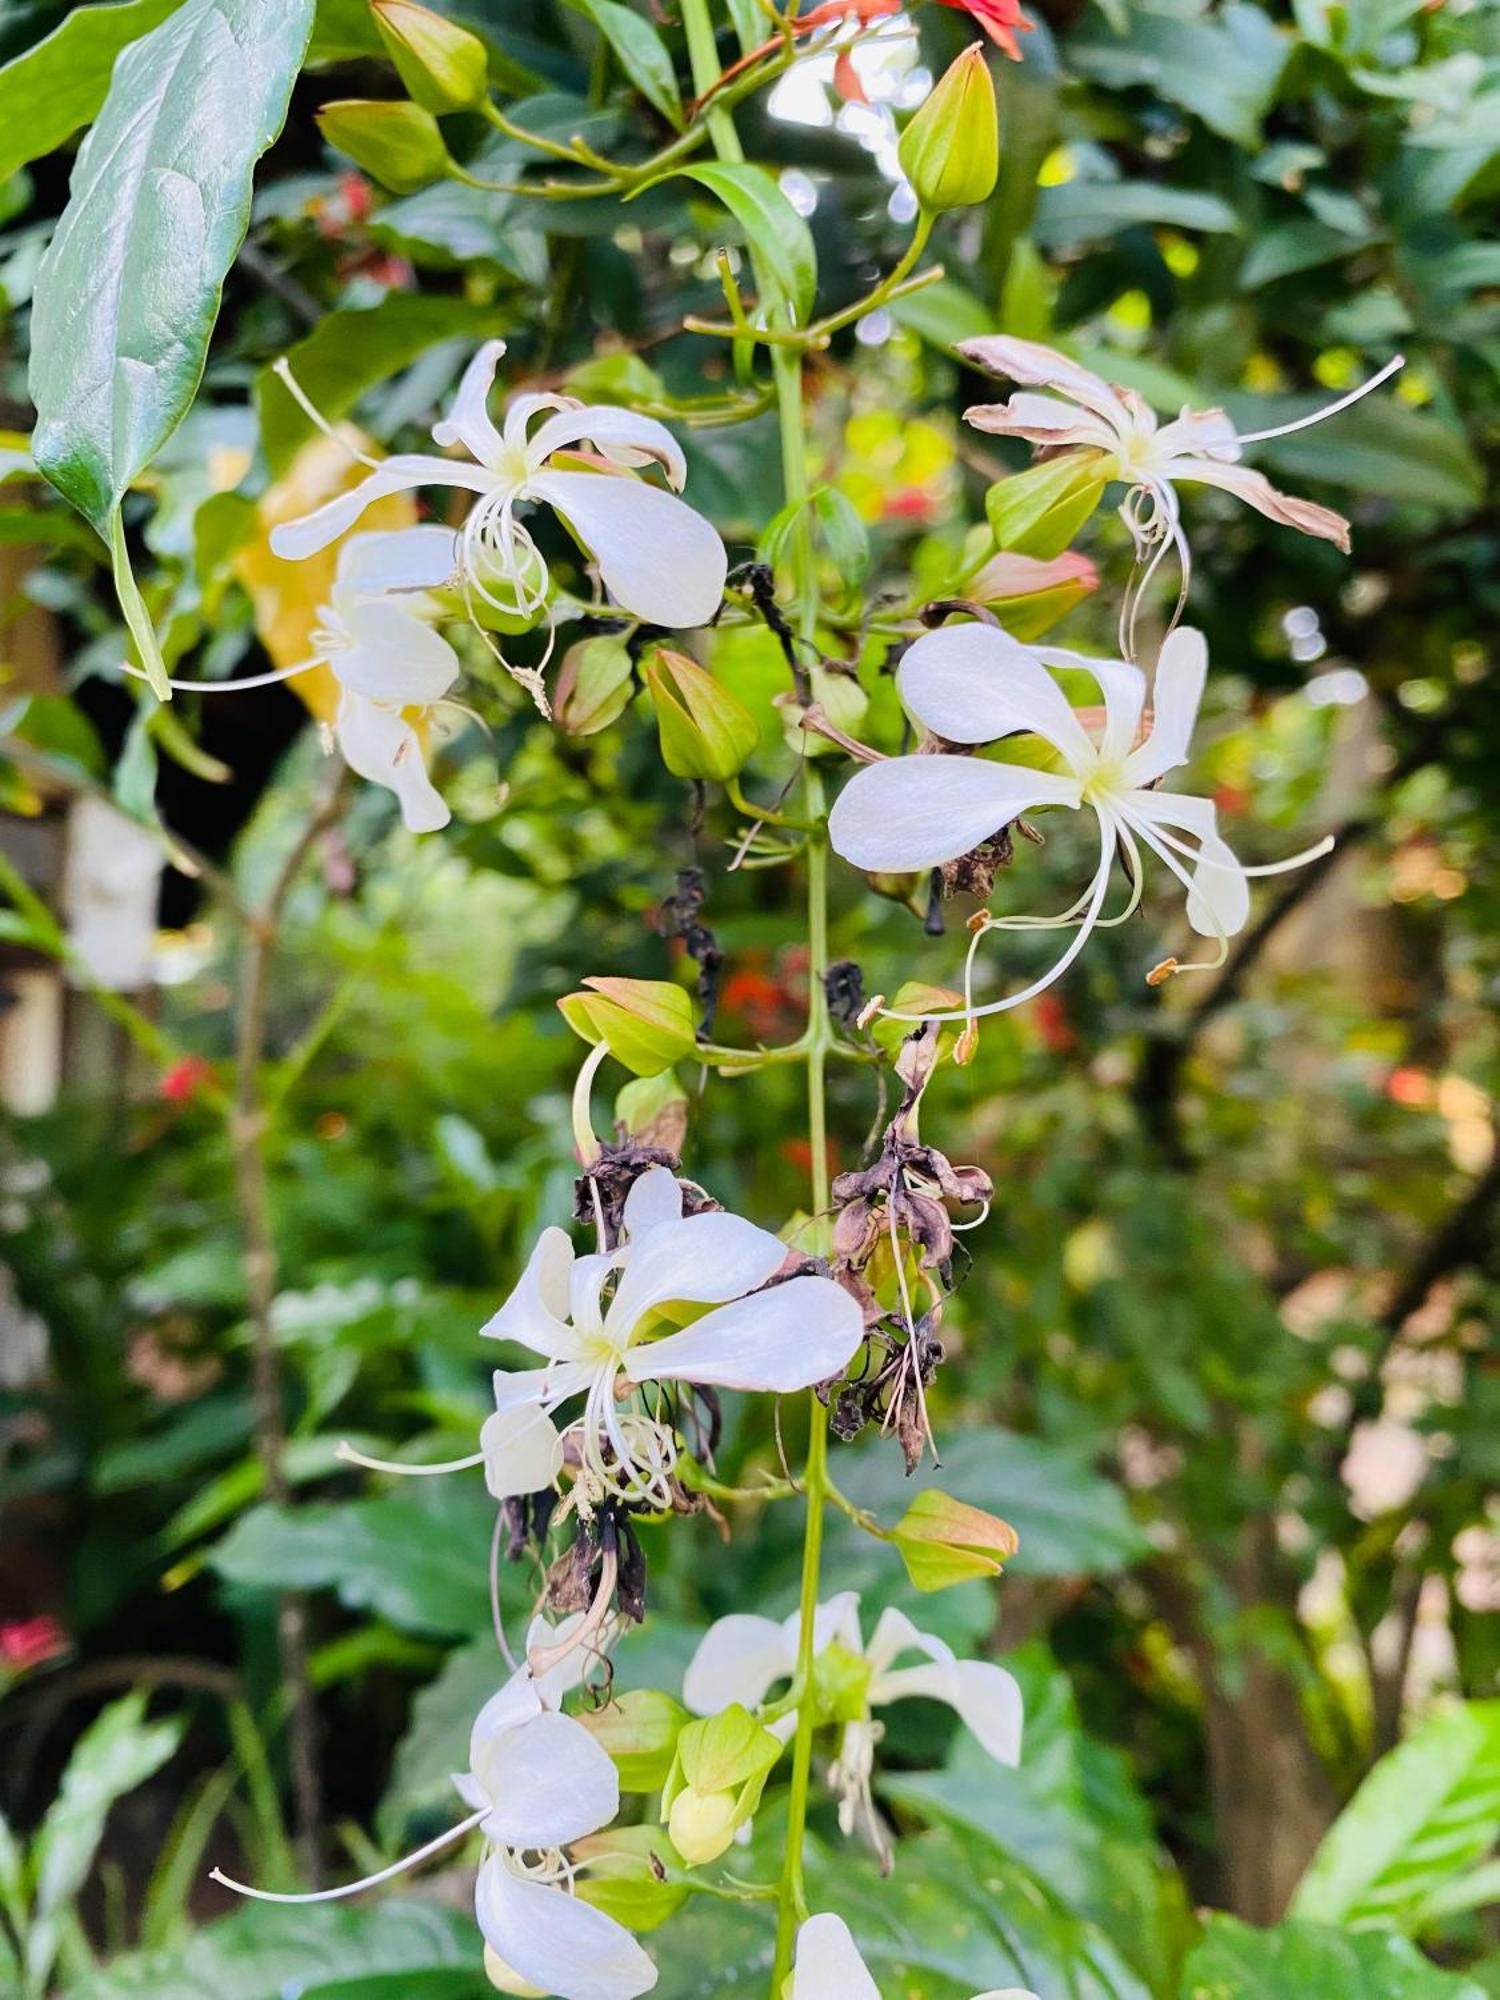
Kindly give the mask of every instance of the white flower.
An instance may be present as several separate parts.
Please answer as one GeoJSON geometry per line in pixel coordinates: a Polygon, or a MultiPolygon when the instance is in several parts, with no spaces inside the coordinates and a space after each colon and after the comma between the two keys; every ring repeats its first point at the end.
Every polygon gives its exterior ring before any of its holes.
{"type": "MultiPolygon", "coordinates": [[[[1240,434],[1222,409],[1184,410],[1164,426],[1136,391],[1116,388],[1046,345],[1010,337],[981,337],[959,344],[964,357],[995,374],[1055,393],[1018,393],[1003,403],[972,406],[964,419],[984,432],[1023,439],[1042,449],[1103,452],[1103,477],[1124,482],[1130,490],[1121,512],[1134,537],[1138,558],[1154,548],[1158,560],[1169,544],[1178,547],[1186,595],[1191,559],[1181,528],[1176,484],[1183,481],[1215,486],[1234,495],[1269,518],[1335,544],[1349,553],[1349,522],[1330,509],[1280,492],[1261,474],[1241,464],[1242,447],[1297,431],[1337,413],[1378,386],[1404,364],[1399,356],[1353,392],[1311,416],[1260,432],[1240,434]]],[[[1130,629],[1136,597],[1122,609],[1122,649],[1131,652],[1130,629]]]]}
{"type": "Polygon", "coordinates": [[[486,1964],[506,1990],[556,1995],[559,2000],[635,2000],[656,1985],[657,1968],[626,1929],[574,1894],[576,1871],[562,1849],[611,1823],[620,1807],[615,1764],[580,1722],[557,1711],[563,1693],[576,1677],[571,1673],[535,1679],[523,1668],[482,1708],[471,1733],[469,1772],[453,1780],[471,1812],[465,1819],[412,1854],[358,1881],[316,1893],[288,1894],[256,1890],[214,1871],[214,1879],[254,1900],[291,1904],[336,1901],[359,1894],[428,1859],[478,1828],[488,1845],[475,1885],[476,1916],[486,1942],[486,1964]]]}
{"type": "Polygon", "coordinates": [[[464,445],[471,461],[402,453],[378,462],[359,485],[306,516],[273,529],[270,546],[285,559],[302,560],[344,534],[371,503],[385,495],[427,485],[465,488],[479,497],[454,540],[454,567],[463,588],[501,611],[532,617],[547,600],[546,563],[516,511],[525,502],[554,507],[596,562],[604,585],[623,609],[654,624],[687,628],[708,622],[719,608],[726,572],[725,549],[713,527],[677,496],[687,475],[681,448],[661,424],[640,414],[549,393],[515,396],[499,431],[486,413],[487,398],[505,343],[492,340],[479,350],[466,370],[449,415],[432,433],[440,446],[464,445]],[[591,444],[599,462],[593,469],[553,469],[554,456],[591,444]],[[654,463],[663,468],[672,492],[622,473],[654,463]]]}
{"type": "Polygon", "coordinates": [[[619,1808],[618,1776],[611,1759],[579,1721],[556,1711],[557,1692],[521,1671],[481,1709],[471,1734],[470,1771],[454,1781],[464,1801],[481,1814],[478,1824],[490,1846],[476,1883],[476,1914],[488,1951],[499,1963],[498,1972],[518,1975],[523,1988],[560,1996],[560,2000],[633,2000],[656,1985],[656,1967],[628,1930],[571,1892],[575,1873],[562,1848],[611,1823],[619,1808]]]}
{"type": "Polygon", "coordinates": [[[683,1217],[681,1187],[667,1169],[655,1166],[637,1180],[625,1201],[622,1243],[609,1252],[578,1257],[564,1230],[545,1230],[515,1290],[482,1331],[488,1337],[516,1341],[545,1358],[542,1368],[494,1375],[497,1409],[480,1436],[490,1489],[497,1499],[535,1491],[556,1482],[571,1442],[584,1505],[611,1495],[666,1504],[676,1453],[673,1423],[662,1420],[660,1385],[675,1383],[783,1392],[805,1388],[839,1373],[855,1352],[863,1333],[862,1313],[848,1293],[824,1276],[799,1276],[760,1291],[786,1260],[786,1245],[768,1232],[721,1210],[683,1217]],[[661,1330],[669,1307],[714,1307],[676,1332],[661,1330]],[[560,1435],[548,1413],[581,1395],[583,1413],[560,1435]]]}
{"type": "MultiPolygon", "coordinates": [[[[1099,829],[1099,851],[1090,886],[1071,908],[1055,918],[989,917],[975,930],[975,947],[987,929],[1073,928],[1075,935],[1047,972],[1006,998],[937,1018],[966,1019],[1018,1006],[1061,976],[1097,925],[1119,923],[1136,908],[1141,892],[1143,848],[1148,849],[1186,888],[1186,918],[1195,931],[1218,942],[1218,964],[1249,915],[1248,877],[1292,868],[1328,850],[1329,842],[1270,867],[1244,868],[1220,836],[1212,801],[1154,789],[1161,777],[1187,759],[1206,672],[1206,649],[1200,632],[1180,627],[1163,643],[1156,671],[1152,720],[1142,741],[1147,683],[1138,668],[1123,661],[1094,659],[1057,649],[1025,647],[997,628],[976,623],[941,629],[917,640],[897,670],[902,702],[927,731],[946,742],[982,745],[1019,732],[1039,737],[1057,753],[1056,769],[942,752],[895,757],[857,771],[832,808],[828,834],[835,850],[860,869],[898,873],[940,866],[976,848],[1022,816],[1047,805],[1093,812],[1099,829]],[[1086,669],[1103,695],[1103,722],[1092,732],[1063,695],[1048,667],[1086,669]],[[1103,911],[1116,854],[1123,857],[1132,883],[1127,909],[1109,919],[1103,911]]],[[[1165,970],[1202,969],[1168,961],[1165,970]]]]}
{"type": "MultiPolygon", "coordinates": [[[[855,1944],[846,1923],[835,1915],[824,1913],[807,1918],[799,1930],[788,2000],[881,2000],[880,1993],[855,1944]]],[[[975,2000],[1036,2000],[1036,1995],[1025,1989],[1010,1987],[975,1996],[975,2000]]]]}

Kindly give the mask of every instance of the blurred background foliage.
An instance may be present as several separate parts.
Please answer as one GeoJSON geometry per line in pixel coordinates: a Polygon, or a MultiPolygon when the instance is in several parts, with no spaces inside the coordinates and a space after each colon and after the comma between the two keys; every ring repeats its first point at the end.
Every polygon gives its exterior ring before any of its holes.
{"type": "MultiPolygon", "coordinates": [[[[1056,342],[1165,411],[1222,403],[1246,429],[1286,421],[1405,350],[1396,392],[1262,450],[1267,469],[1351,514],[1354,562],[1195,491],[1193,601],[1214,665],[1195,770],[1246,858],[1270,860],[1331,830],[1335,856],[1266,888],[1222,975],[1149,992],[1141,973],[1171,941],[1170,901],[1096,941],[1062,987],[985,1027],[976,1061],[934,1083],[923,1135],[993,1174],[998,1197],[950,1316],[934,1409],[946,1488],[1013,1521],[1022,1549],[999,1592],[974,1582],[922,1604],[919,1623],[1014,1665],[1031,1711],[1021,1769],[977,1774],[920,1704],[892,1719],[883,1804],[915,1838],[890,1882],[818,1845],[881,1977],[932,2000],[1015,1979],[1058,1996],[1360,1995],[1469,2000],[1500,1991],[1493,1913],[1500,1786],[1496,1156],[1497,446],[1500,442],[1500,13],[1486,1],[1045,1],[1016,66],[996,58],[1003,160],[995,199],[938,230],[944,281],[858,323],[811,360],[808,455],[826,502],[829,648],[862,671],[851,727],[894,740],[895,702],[860,617],[884,589],[942,593],[994,481],[1023,462],[957,421],[984,388],[951,344],[990,328],[1056,342]]],[[[485,1593],[490,1508],[465,1481],[386,1485],[338,1466],[334,1445],[465,1451],[489,1390],[474,1338],[540,1227],[570,1209],[572,1040],[553,1003],[588,973],[694,977],[661,914],[679,869],[700,868],[724,965],[717,1038],[787,1040],[801,1023],[807,962],[789,870],[729,870],[741,820],[662,772],[644,693],[591,735],[548,728],[477,646],[466,657],[482,718],[436,746],[454,826],[416,842],[370,788],[319,834],[280,903],[264,1039],[279,1351],[288,1382],[287,1500],[269,1499],[256,1443],[240,1206],[224,1112],[256,907],[301,839],[324,762],[297,693],[137,703],[100,547],[27,469],[25,379],[31,286],[114,48],[167,15],[167,0],[77,9],[19,0],[0,11],[0,656],[8,997],[51,975],[46,829],[92,798],[173,839],[150,977],[125,1028],[74,992],[56,1101],[18,1101],[0,1139],[0,1733],[0,1922],[22,1994],[467,1996],[482,1990],[458,1880],[362,1909],[223,1913],[206,1858],[286,1879],[286,1716],[275,1642],[278,1595],[303,1598],[334,1873],[388,1857],[440,1827],[471,1714],[496,1676],[485,1593]]],[[[286,133],[265,160],[197,408],[126,505],[129,532],[174,672],[215,678],[291,658],[316,606],[264,554],[265,520],[333,474],[267,369],[285,351],[316,400],[389,446],[419,438],[478,337],[504,333],[513,376],[649,406],[686,437],[690,495],[743,560],[781,503],[773,418],[687,429],[695,400],[734,392],[731,357],[679,323],[717,310],[722,211],[680,179],[632,200],[540,201],[443,182],[391,197],[324,144],[311,114],[330,98],[397,94],[361,0],[324,0],[286,133]]],[[[918,3],[862,46],[872,105],[841,105],[819,54],[738,112],[749,153],[779,170],[818,244],[822,311],[855,301],[908,239],[891,132],[974,28],[956,9],[918,3]]],[[[643,156],[670,133],[580,4],[471,0],[443,8],[486,38],[498,98],[524,127],[643,156]]],[[[708,1617],[795,1603],[795,1509],[648,1530],[652,1614],[619,1654],[620,1684],[673,1684],[708,1617]]],[[[807,1151],[791,1076],[725,1081],[688,1069],[687,1169],[727,1204],[778,1225],[804,1200],[807,1151]]],[[[877,988],[957,976],[964,906],[939,937],[836,865],[834,946],[877,988]]],[[[660,1934],[663,1997],[719,1996],[760,1947],[754,1916],[708,1903],[660,1934]]],[[[775,639],[743,624],[710,638],[704,655],[763,721],[750,792],[769,799],[789,773],[775,639]]],[[[1070,642],[1108,648],[1130,544],[1111,513],[1078,538],[1103,578],[1066,627],[1070,642]]],[[[911,1596],[886,1553],[839,1525],[826,1574],[875,1605],[911,1596]]],[[[1051,908],[1077,878],[1067,828],[1000,883],[1014,907],[1051,908]]],[[[863,1068],[835,1076],[836,1164],[855,1165],[878,1104],[863,1068]]],[[[866,1438],[838,1472],[862,1503],[901,1503],[900,1454],[866,1438]]],[[[444,127],[459,158],[520,176],[538,157],[460,117],[444,127]]],[[[731,1409],[724,1477],[777,1465],[766,1423],[731,1409]]],[[[507,1571],[506,1606],[519,1619],[535,1579],[507,1571]]],[[[685,80],[671,7],[651,16],[685,80]]]]}

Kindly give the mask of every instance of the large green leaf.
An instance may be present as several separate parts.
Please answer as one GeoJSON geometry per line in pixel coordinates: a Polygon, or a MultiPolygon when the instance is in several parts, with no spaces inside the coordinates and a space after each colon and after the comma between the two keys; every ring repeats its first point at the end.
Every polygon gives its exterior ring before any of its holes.
{"type": "Polygon", "coordinates": [[[256,2000],[380,2000],[480,2000],[492,1991],[481,1972],[478,1934],[470,1916],[432,1903],[395,1898],[361,1909],[327,1905],[298,1908],[255,1905],[203,1928],[180,1947],[121,1958],[74,1994],[74,2000],[256,2000]]]}
{"type": "Polygon", "coordinates": [[[1010,1566],[1019,1572],[1046,1575],[1100,1574],[1118,1571],[1145,1553],[1147,1545],[1118,1488],[1094,1472],[1082,1457],[1037,1439],[989,1427],[950,1434],[943,1439],[941,1468],[925,1467],[908,1482],[897,1453],[872,1449],[838,1461],[838,1482],[845,1492],[880,1516],[893,1519],[909,1502],[912,1492],[928,1484],[1003,1517],[1018,1531],[1021,1548],[1010,1566]]]}
{"type": "Polygon", "coordinates": [[[1243,225],[1234,209],[1218,195],[1199,190],[1176,188],[1149,181],[1081,178],[1041,190],[1035,215],[1035,235],[1049,249],[1068,249],[1117,234],[1124,229],[1145,224],[1209,233],[1237,233],[1243,225]]]}
{"type": "Polygon", "coordinates": [[[575,0],[575,4],[596,24],[636,89],[671,123],[680,127],[683,118],[682,103],[672,59],[662,38],[648,20],[620,0],[575,0]]]}
{"type": "Polygon", "coordinates": [[[772,175],[763,167],[747,164],[702,164],[678,171],[715,194],[741,226],[764,283],[774,287],[780,303],[788,307],[799,324],[808,318],[815,298],[817,279],[816,254],[811,233],[772,175]]]}
{"type": "Polygon", "coordinates": [[[1111,90],[1142,85],[1197,115],[1218,134],[1252,149],[1259,143],[1262,118],[1270,106],[1293,44],[1257,5],[1232,4],[1217,10],[1213,18],[1185,18],[1180,8],[1134,4],[1124,11],[1123,31],[1117,33],[1095,15],[1086,30],[1068,40],[1068,58],[1077,69],[1111,90]]]}
{"type": "Polygon", "coordinates": [[[74,8],[51,34],[0,69],[0,184],[25,163],[53,151],[96,114],[108,90],[113,65],[121,49],[158,25],[181,0],[125,0],[125,4],[84,5],[74,8]]]}
{"type": "Polygon", "coordinates": [[[259,1506],[246,1513],[213,1552],[212,1565],[227,1582],[254,1589],[333,1589],[349,1609],[370,1611],[404,1631],[442,1635],[474,1633],[488,1622],[488,1548],[493,1515],[483,1507],[392,1495],[342,1504],[328,1503],[298,1508],[259,1506]]]}
{"type": "Polygon", "coordinates": [[[126,620],[160,693],[166,693],[158,644],[130,571],[119,513],[122,496],[182,420],[201,379],[225,275],[246,233],[255,163],[280,130],[312,24],[313,0],[186,0],[184,5],[121,54],[100,117],[77,156],[67,208],[38,273],[33,306],[30,390],[38,415],[33,444],[37,465],[109,542],[126,620]]]}
{"type": "MultiPolygon", "coordinates": [[[[814,1910],[835,1910],[848,1921],[881,1992],[907,2000],[972,2000],[975,1993],[1018,1986],[1032,1989],[1042,2000],[1148,2000],[1149,1992],[1099,1932],[1065,1912],[1036,1881],[978,1839],[942,1830],[902,1843],[893,1875],[883,1880],[871,1863],[843,1848],[830,1853],[809,1842],[808,1893],[814,1910]]],[[[766,1991],[774,1926],[768,1912],[713,1904],[689,1907],[650,1941],[661,1970],[653,2000],[737,2000],[766,1991]]]]}
{"type": "Polygon", "coordinates": [[[1183,1985],[1183,2000],[1484,2000],[1483,1989],[1467,1977],[1437,1969],[1406,1940],[1390,1934],[1344,1932],[1313,1923],[1289,1922],[1261,1931],[1217,1912],[1209,1917],[1205,1934],[1189,1958],[1183,1985]]]}
{"type": "Polygon", "coordinates": [[[1389,1924],[1417,1928],[1431,1899],[1446,1899],[1453,1885],[1485,1858],[1500,1837],[1500,1701],[1465,1704],[1433,1717],[1376,1766],[1320,1845],[1292,1903],[1297,1917],[1352,1925],[1389,1924]]]}

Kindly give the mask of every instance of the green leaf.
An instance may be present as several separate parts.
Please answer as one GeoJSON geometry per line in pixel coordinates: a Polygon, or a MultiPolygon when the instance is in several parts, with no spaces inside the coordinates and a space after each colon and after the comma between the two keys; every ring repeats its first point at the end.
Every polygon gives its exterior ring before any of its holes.
{"type": "Polygon", "coordinates": [[[996,332],[995,317],[988,307],[956,281],[945,278],[891,302],[888,310],[892,318],[935,347],[955,349],[960,342],[996,332]]]}
{"type": "Polygon", "coordinates": [[[1369,237],[1357,238],[1310,215],[1291,219],[1257,233],[1239,270],[1239,282],[1250,290],[1302,271],[1313,269],[1353,254],[1368,242],[1369,237]]]}
{"type": "Polygon", "coordinates": [[[383,1496],[345,1504],[326,1503],[294,1508],[259,1505],[243,1516],[213,1552],[210,1563],[226,1582],[253,1589],[333,1589],[348,1609],[374,1612],[402,1631],[441,1635],[468,1634],[489,1619],[487,1576],[490,1520],[480,1502],[483,1484],[467,1498],[383,1496]]]}
{"type": "Polygon", "coordinates": [[[313,0],[185,0],[185,4],[121,54],[100,117],[77,156],[67,208],[39,269],[33,303],[30,390],[39,415],[32,443],[37,465],[109,543],[125,618],[160,695],[165,696],[165,671],[151,623],[132,578],[119,512],[122,496],[183,419],[200,382],[223,282],[248,227],[253,166],[280,129],[312,24],[313,0]]]}
{"type": "Polygon", "coordinates": [[[73,8],[52,33],[0,69],[0,183],[26,163],[54,151],[94,117],[106,96],[115,59],[123,48],[158,25],[179,4],[179,0],[126,0],[126,4],[85,5],[73,8]]]}
{"type": "Polygon", "coordinates": [[[742,228],[763,283],[777,295],[770,303],[787,307],[796,323],[805,323],[812,310],[817,284],[816,254],[810,230],[767,169],[751,164],[705,164],[679,170],[680,174],[701,184],[720,199],[742,228]]]}
{"type": "MultiPolygon", "coordinates": [[[[1107,1574],[1125,1567],[1147,1551],[1146,1540],[1132,1520],[1120,1489],[1093,1472],[1081,1457],[1042,1440],[986,1427],[944,1435],[941,1467],[933,1475],[946,1488],[1007,1521],[1019,1535],[1019,1551],[1007,1566],[1012,1572],[1040,1575],[1107,1574]]],[[[888,1518],[908,1505],[914,1485],[928,1484],[924,1471],[906,1480],[898,1453],[868,1449],[844,1459],[838,1484],[858,1504],[888,1518]]]]}
{"type": "Polygon", "coordinates": [[[683,125],[682,103],[672,58],[664,42],[649,21],[619,0],[575,0],[575,4],[591,19],[605,37],[630,80],[651,105],[676,127],[683,125]]]}
{"type": "Polygon", "coordinates": [[[1204,1936],[1189,1958],[1183,1985],[1183,2000],[1308,2000],[1484,2000],[1483,1989],[1466,1976],[1437,1969],[1403,1938],[1381,1933],[1352,1934],[1306,1922],[1289,1922],[1261,1931],[1223,1914],[1210,1914],[1204,1936]]]}
{"type": "Polygon", "coordinates": [[[1290,1906],[1297,1917],[1347,1925],[1389,1924],[1408,1929],[1419,1926],[1429,1899],[1485,1858],[1500,1836],[1500,1701],[1465,1704],[1433,1717],[1377,1764],[1322,1842],[1290,1906]]]}
{"type": "Polygon", "coordinates": [[[1175,188],[1148,181],[1078,179],[1040,191],[1034,229],[1040,243],[1052,250],[1072,248],[1141,225],[1159,225],[1206,233],[1238,233],[1242,224],[1234,209],[1217,195],[1196,190],[1175,188]]]}
{"type": "Polygon", "coordinates": [[[252,1907],[206,1926],[180,1947],[121,1958],[75,1993],[75,2000],[256,2000],[282,2000],[294,1992],[300,2000],[480,2000],[492,1992],[480,1969],[480,1945],[471,1913],[445,1909],[435,1902],[390,1898],[372,1906],[252,1907]]]}
{"type": "Polygon", "coordinates": [[[1107,89],[1118,90],[1141,85],[1198,116],[1217,134],[1252,149],[1259,144],[1262,119],[1275,97],[1277,85],[1293,45],[1259,6],[1233,4],[1217,9],[1212,19],[1187,19],[1180,9],[1136,4],[1125,10],[1125,31],[1112,35],[1103,23],[1068,40],[1069,63],[1107,89]]]}
{"type": "MultiPolygon", "coordinates": [[[[347,416],[367,390],[383,382],[443,340],[459,338],[477,341],[495,333],[495,307],[447,297],[392,292],[369,309],[340,309],[326,315],[308,336],[289,350],[287,357],[294,376],[316,407],[332,422],[347,416]]],[[[255,392],[263,449],[273,478],[284,473],[299,450],[317,433],[282,382],[268,367],[256,379],[255,392]]]]}

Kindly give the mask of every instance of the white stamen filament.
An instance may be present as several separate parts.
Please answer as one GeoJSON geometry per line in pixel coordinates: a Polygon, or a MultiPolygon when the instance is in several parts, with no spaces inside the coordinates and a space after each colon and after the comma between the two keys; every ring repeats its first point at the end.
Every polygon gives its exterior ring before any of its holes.
{"type": "Polygon", "coordinates": [[[211,1872],[210,1879],[238,1894],[252,1900],[271,1903],[297,1905],[320,1903],[346,1899],[379,1885],[449,1847],[480,1825],[491,1808],[485,1807],[407,1856],[355,1882],[323,1891],[298,1893],[269,1892],[252,1887],[229,1877],[216,1867],[211,1872]]]}
{"type": "Polygon", "coordinates": [[[475,1468],[485,1463],[483,1451],[445,1462],[396,1462],[364,1454],[346,1440],[341,1440],[335,1450],[335,1457],[344,1462],[377,1472],[405,1476],[439,1476],[475,1468]]]}
{"type": "Polygon", "coordinates": [[[272,370],[301,410],[319,431],[341,447],[350,458],[373,470],[378,469],[380,462],[357,448],[318,410],[296,379],[286,356],[281,356],[272,366],[272,370]]]}
{"type": "MultiPolygon", "coordinates": [[[[222,681],[170,678],[165,685],[176,691],[199,693],[215,693],[245,691],[287,681],[326,663],[320,655],[287,667],[252,676],[222,681]]],[[[144,670],[128,662],[120,662],[121,670],[127,675],[142,680],[151,679],[144,670]]]]}
{"type": "Polygon", "coordinates": [[[1397,355],[1373,376],[1335,401],[1301,418],[1282,425],[1251,433],[1236,433],[1234,442],[1244,445],[1276,439],[1316,425],[1338,414],[1362,399],[1399,371],[1405,364],[1405,356],[1397,355]]]}

